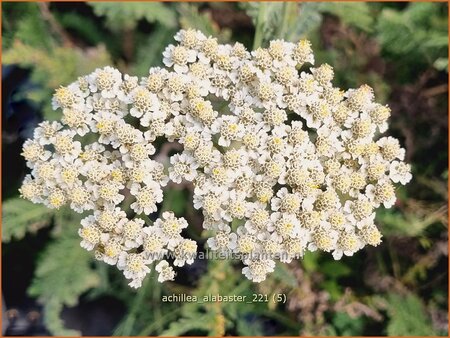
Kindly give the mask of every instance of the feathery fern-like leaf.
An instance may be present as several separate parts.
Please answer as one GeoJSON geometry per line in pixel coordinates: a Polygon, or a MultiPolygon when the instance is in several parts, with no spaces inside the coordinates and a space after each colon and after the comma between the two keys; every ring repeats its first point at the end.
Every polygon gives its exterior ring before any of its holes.
{"type": "Polygon", "coordinates": [[[65,329],[59,316],[64,306],[75,306],[78,302],[79,296],[99,284],[100,279],[97,273],[91,266],[92,258],[92,254],[80,247],[80,239],[77,233],[78,225],[80,221],[80,217],[67,214],[62,210],[56,215],[55,220],[59,225],[62,231],[57,239],[48,245],[39,259],[38,265],[31,285],[27,292],[32,296],[37,297],[44,307],[44,319],[47,326],[54,335],[73,335],[74,331],[65,329]]]}
{"type": "Polygon", "coordinates": [[[18,240],[23,238],[27,232],[35,232],[45,226],[49,225],[54,214],[53,210],[47,208],[43,205],[39,204],[34,204],[19,197],[5,200],[3,204],[2,227],[2,242],[8,242],[14,239],[18,240]]]}

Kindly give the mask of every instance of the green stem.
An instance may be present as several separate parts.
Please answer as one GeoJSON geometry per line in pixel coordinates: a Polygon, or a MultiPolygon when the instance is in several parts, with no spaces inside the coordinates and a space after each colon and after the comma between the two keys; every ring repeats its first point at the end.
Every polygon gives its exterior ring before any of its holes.
{"type": "Polygon", "coordinates": [[[260,47],[261,47],[263,40],[264,26],[266,14],[267,4],[264,2],[260,2],[259,4],[257,20],[256,21],[255,34],[253,46],[253,50],[255,50],[260,47]]]}
{"type": "Polygon", "coordinates": [[[144,301],[148,290],[149,282],[150,278],[145,278],[142,286],[138,290],[136,295],[132,303],[129,314],[127,315],[125,319],[122,323],[116,330],[114,333],[114,335],[130,336],[133,331],[137,317],[140,311],[142,311],[144,301]]]}
{"type": "Polygon", "coordinates": [[[157,330],[162,330],[162,320],[161,322],[162,316],[161,307],[157,305],[161,304],[162,286],[160,282],[158,282],[157,278],[153,278],[153,286],[152,301],[154,308],[154,322],[157,323],[157,330]]]}
{"type": "Polygon", "coordinates": [[[294,2],[284,2],[283,5],[283,12],[281,24],[278,31],[277,37],[281,39],[285,39],[289,36],[287,36],[288,27],[290,24],[294,24],[294,22],[292,22],[293,15],[297,10],[298,3],[294,2]]]}
{"type": "Polygon", "coordinates": [[[156,332],[159,334],[160,332],[156,331],[161,328],[161,326],[167,323],[174,321],[178,316],[181,309],[181,307],[180,307],[172,309],[170,312],[167,312],[161,317],[159,322],[154,321],[152,322],[138,333],[137,336],[146,336],[150,334],[152,334],[156,332]]]}
{"type": "Polygon", "coordinates": [[[148,215],[147,215],[143,213],[139,215],[147,224],[148,225],[154,224],[153,223],[153,222],[148,215]]]}
{"type": "Polygon", "coordinates": [[[281,23],[278,28],[277,32],[277,36],[279,39],[283,39],[284,37],[287,23],[288,9],[288,3],[286,2],[284,2],[282,6],[282,18],[281,23]]]}
{"type": "Polygon", "coordinates": [[[270,311],[266,309],[264,309],[260,310],[255,308],[255,312],[259,313],[268,317],[276,320],[284,325],[288,328],[289,328],[298,332],[300,330],[301,326],[287,316],[284,315],[280,313],[274,311],[270,311]]]}

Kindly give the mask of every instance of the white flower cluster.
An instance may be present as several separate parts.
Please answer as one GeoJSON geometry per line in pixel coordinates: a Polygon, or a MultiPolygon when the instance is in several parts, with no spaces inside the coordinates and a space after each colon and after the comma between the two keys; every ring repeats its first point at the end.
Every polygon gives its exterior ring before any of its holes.
{"type": "Polygon", "coordinates": [[[140,216],[152,214],[158,210],[157,204],[163,201],[163,188],[169,181],[163,164],[149,158],[156,152],[152,142],[166,132],[166,121],[172,116],[170,108],[144,85],[140,85],[137,77],[124,76],[116,69],[106,67],[80,79],[71,85],[57,89],[53,99],[54,108],[61,108],[63,116],[60,123],[44,121],[34,130],[34,139],[25,141],[22,153],[32,171],[25,179],[20,190],[23,197],[35,203],[43,203],[50,208],[59,208],[66,204],[76,212],[90,211],[90,215],[82,219],[80,233],[82,247],[88,250],[95,250],[95,257],[122,270],[126,278],[131,279],[130,286],[139,287],[143,279],[150,270],[148,265],[157,260],[162,260],[156,267],[160,281],[173,280],[175,272],[163,258],[165,253],[172,252],[176,259],[174,265],[192,264],[197,248],[196,242],[182,237],[180,232],[189,225],[183,218],[175,218],[172,212],[163,212],[162,217],[148,227],[140,216]],[[131,210],[128,218],[123,205],[128,205],[131,210]]]}
{"type": "MultiPolygon", "coordinates": [[[[121,74],[109,66],[56,91],[53,106],[63,108],[63,125],[57,122],[44,122],[36,129],[34,139],[26,141],[23,153],[32,172],[25,180],[20,192],[25,198],[56,208],[68,203],[75,211],[94,210],[94,214],[84,218],[80,232],[83,248],[96,250],[96,257],[123,270],[126,277],[132,279],[132,286],[139,286],[155,253],[162,254],[171,251],[175,256],[174,266],[192,263],[197,247],[195,241],[182,238],[181,232],[188,224],[167,211],[152,225],[146,225],[142,219],[127,216],[120,206],[128,203],[135,214],[152,214],[163,197],[161,188],[170,180],[176,183],[191,181],[194,185],[194,207],[202,210],[204,217],[203,227],[211,235],[207,242],[210,249],[242,255],[245,276],[256,282],[263,281],[274,268],[276,260],[288,262],[303,255],[306,249],[332,252],[334,259],[353,254],[367,244],[377,246],[382,237],[374,223],[375,209],[382,205],[388,208],[396,201],[394,183],[406,184],[411,178],[410,166],[402,162],[405,152],[395,138],[377,136],[386,131],[390,108],[373,102],[373,90],[366,85],[344,92],[332,85],[333,68],[326,64],[313,68],[314,58],[310,43],[305,39],[295,44],[279,40],[271,41],[268,48],[260,48],[250,53],[242,44],[223,45],[195,30],[182,30],[175,35],[177,46],[169,45],[163,54],[166,68],[151,68],[147,77],[141,79],[121,74]],[[181,143],[184,151],[171,157],[167,178],[164,165],[149,158],[156,152],[152,143],[158,136],[181,143]],[[310,65],[310,72],[302,71],[302,65],[310,65]]],[[[173,279],[174,271],[167,261],[163,260],[157,266],[160,281],[173,279]]]]}

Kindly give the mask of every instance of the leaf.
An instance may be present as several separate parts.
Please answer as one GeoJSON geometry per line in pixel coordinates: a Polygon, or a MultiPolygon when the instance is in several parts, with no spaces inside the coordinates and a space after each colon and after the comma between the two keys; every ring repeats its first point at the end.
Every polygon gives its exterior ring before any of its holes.
{"type": "Polygon", "coordinates": [[[170,324],[169,328],[161,333],[160,336],[180,336],[193,330],[199,330],[203,332],[209,332],[210,319],[205,316],[200,317],[196,317],[194,321],[192,318],[183,318],[177,321],[170,324]]]}
{"type": "Polygon", "coordinates": [[[318,261],[319,257],[319,253],[317,252],[308,251],[304,254],[302,262],[301,263],[303,267],[306,271],[311,273],[317,270],[319,265],[318,261]]]}
{"type": "Polygon", "coordinates": [[[412,213],[407,213],[393,212],[385,210],[379,210],[377,213],[376,219],[382,224],[385,235],[405,235],[411,237],[415,237],[420,235],[424,232],[426,228],[442,219],[442,214],[447,211],[444,209],[439,209],[422,218],[418,217],[412,213]]]}
{"type": "Polygon", "coordinates": [[[53,111],[51,107],[51,99],[54,89],[62,85],[66,85],[76,80],[78,76],[88,74],[97,68],[111,64],[111,60],[109,55],[103,45],[87,49],[56,47],[49,50],[28,45],[18,40],[16,40],[11,48],[5,51],[3,55],[3,62],[6,64],[17,64],[22,67],[32,69],[32,79],[34,83],[40,85],[27,93],[29,99],[44,105],[43,111],[45,119],[52,120],[60,119],[60,111],[53,111]]]}
{"type": "Polygon", "coordinates": [[[10,242],[13,238],[19,240],[23,238],[28,231],[34,233],[45,226],[49,225],[54,214],[53,210],[49,209],[42,205],[33,203],[18,197],[4,201],[2,210],[3,214],[2,219],[2,242],[10,242]]]}
{"type": "Polygon", "coordinates": [[[347,313],[343,312],[337,312],[333,317],[333,325],[334,329],[336,329],[339,334],[334,334],[337,336],[350,336],[359,335],[363,334],[364,324],[363,316],[355,318],[350,317],[347,313]]]}
{"type": "Polygon", "coordinates": [[[238,332],[239,336],[263,336],[264,334],[263,322],[256,320],[248,320],[250,319],[245,320],[245,318],[240,318],[241,320],[238,319],[236,328],[238,332]]]}
{"type": "Polygon", "coordinates": [[[373,32],[373,27],[374,17],[370,10],[369,4],[362,2],[346,2],[342,3],[330,2],[321,3],[319,9],[323,12],[330,13],[338,17],[341,21],[347,25],[356,27],[366,32],[373,32]]]}
{"type": "Polygon", "coordinates": [[[311,2],[305,2],[300,5],[300,11],[299,16],[295,15],[295,11],[288,12],[292,18],[292,25],[286,26],[288,27],[287,34],[283,36],[289,41],[296,42],[300,39],[308,37],[312,31],[318,28],[322,21],[322,16],[319,10],[319,4],[311,2]]]}
{"type": "Polygon", "coordinates": [[[77,48],[69,49],[62,47],[57,47],[51,50],[47,50],[27,45],[17,39],[12,48],[8,49],[3,55],[3,62],[6,64],[18,64],[23,67],[34,67],[33,79],[51,88],[55,88],[61,85],[65,85],[73,81],[78,76],[83,75],[92,71],[97,67],[107,65],[111,63],[109,56],[103,46],[82,50],[77,48]]]}
{"type": "MultiPolygon", "coordinates": [[[[448,178],[448,172],[446,173],[444,172],[441,178],[443,179],[435,178],[431,178],[424,175],[417,175],[415,179],[415,181],[422,185],[428,190],[428,189],[435,193],[445,200],[449,199],[448,198],[448,191],[447,187],[446,182],[448,178]]],[[[448,65],[448,59],[444,59],[447,63],[448,65]]]]}
{"type": "MultiPolygon", "coordinates": [[[[204,295],[241,296],[246,296],[247,301],[252,299],[251,288],[251,283],[237,274],[229,260],[208,260],[209,269],[207,274],[203,275],[199,281],[197,286],[191,294],[197,296],[198,302],[186,302],[181,305],[181,318],[171,323],[168,328],[159,335],[170,336],[184,335],[189,332],[195,333],[199,332],[206,333],[211,336],[223,336],[232,323],[236,324],[240,321],[246,321],[257,308],[266,308],[268,304],[262,303],[255,303],[251,305],[241,306],[243,303],[235,302],[203,302],[204,295]]],[[[239,324],[241,329],[243,324],[239,324]]]]}
{"type": "Polygon", "coordinates": [[[63,210],[58,212],[58,217],[60,224],[64,229],[60,238],[55,239],[44,251],[39,259],[38,265],[34,275],[34,278],[28,290],[29,295],[36,297],[43,304],[45,314],[44,319],[47,326],[52,333],[56,335],[73,335],[74,331],[65,329],[63,324],[59,316],[64,306],[74,306],[78,303],[78,299],[80,295],[99,284],[100,279],[95,270],[91,267],[92,257],[91,253],[80,247],[80,239],[77,233],[77,227],[80,220],[78,216],[74,217],[65,215],[63,210]]]}
{"type": "Polygon", "coordinates": [[[302,38],[306,37],[309,33],[320,25],[322,17],[319,11],[319,4],[313,3],[304,3],[300,4],[295,2],[251,2],[240,5],[245,9],[247,14],[251,17],[256,26],[258,20],[261,20],[263,27],[263,39],[266,43],[270,40],[276,38],[281,38],[291,42],[295,42],[302,38]]]}
{"type": "Polygon", "coordinates": [[[331,278],[337,278],[344,277],[349,275],[353,272],[352,271],[347,265],[340,261],[327,261],[320,265],[320,269],[322,273],[331,278]]]}
{"type": "Polygon", "coordinates": [[[99,29],[98,25],[98,21],[95,17],[83,16],[78,14],[74,12],[60,13],[61,14],[56,13],[58,20],[65,29],[71,32],[72,35],[76,35],[78,39],[81,38],[90,45],[94,45],[103,41],[107,38],[106,34],[99,29]]]}
{"type": "Polygon", "coordinates": [[[50,32],[45,22],[42,18],[38,8],[36,4],[32,4],[29,14],[25,16],[18,22],[17,26],[17,30],[15,34],[15,38],[33,46],[51,48],[53,44],[53,40],[51,36],[50,32]]]}
{"type": "Polygon", "coordinates": [[[44,311],[45,315],[44,320],[49,330],[56,335],[63,336],[78,336],[81,334],[77,330],[73,330],[65,328],[63,320],[60,317],[60,315],[63,310],[63,304],[54,299],[48,301],[44,306],[44,311]]]}
{"type": "Polygon", "coordinates": [[[162,54],[166,46],[173,41],[173,35],[175,34],[175,30],[169,29],[161,25],[157,25],[152,33],[146,37],[143,41],[143,43],[138,46],[137,54],[136,58],[136,62],[133,67],[133,73],[137,76],[147,76],[150,67],[162,66],[162,54]]]}
{"type": "Polygon", "coordinates": [[[390,294],[387,299],[388,305],[389,322],[387,326],[387,334],[390,336],[432,336],[437,334],[433,329],[429,318],[425,311],[421,300],[416,295],[410,294],[406,296],[403,296],[395,294],[390,294]]]}
{"type": "Polygon", "coordinates": [[[417,39],[413,32],[414,29],[412,23],[404,21],[404,15],[392,9],[384,9],[380,14],[377,27],[378,33],[378,37],[383,47],[393,53],[402,54],[406,53],[413,49],[416,44],[415,39],[417,39]]]}
{"type": "Polygon", "coordinates": [[[377,21],[376,29],[377,37],[385,52],[397,57],[401,55],[405,68],[409,65],[432,65],[437,59],[448,57],[447,53],[448,39],[447,10],[444,4],[434,3],[411,3],[403,10],[399,11],[391,8],[382,10],[377,21]]]}
{"type": "Polygon", "coordinates": [[[448,58],[441,57],[437,59],[436,60],[433,65],[436,69],[441,71],[444,70],[448,72],[448,58]]]}
{"type": "Polygon", "coordinates": [[[105,16],[106,20],[106,24],[112,31],[123,30],[130,30],[135,28],[139,20],[143,19],[151,23],[157,22],[167,27],[175,27],[176,23],[176,18],[175,13],[172,8],[163,3],[159,2],[89,2],[88,4],[93,8],[96,15],[101,16],[105,16]]]}
{"type": "Polygon", "coordinates": [[[436,47],[437,48],[441,47],[444,48],[448,46],[448,37],[444,34],[439,33],[441,32],[430,32],[428,36],[428,40],[424,42],[424,47],[427,48],[432,48],[436,47]]]}
{"type": "Polygon", "coordinates": [[[331,280],[326,280],[321,283],[320,286],[323,290],[327,291],[330,296],[330,300],[337,301],[342,298],[343,294],[343,291],[341,285],[334,279],[329,279],[331,280]]]}
{"type": "Polygon", "coordinates": [[[168,189],[164,194],[164,200],[163,204],[162,211],[164,211],[168,210],[174,212],[174,214],[178,216],[182,216],[184,213],[186,209],[186,193],[184,190],[174,189],[168,189]]]}
{"type": "Polygon", "coordinates": [[[271,39],[280,35],[279,30],[283,31],[282,24],[283,19],[283,14],[288,12],[284,10],[286,4],[279,2],[248,2],[241,5],[245,10],[247,14],[251,17],[256,28],[255,41],[259,38],[257,33],[262,33],[262,38],[261,45],[265,47],[265,44],[271,39]]]}
{"type": "Polygon", "coordinates": [[[435,16],[439,16],[439,8],[436,4],[424,2],[420,2],[416,3],[412,3],[407,7],[405,11],[403,11],[404,15],[408,16],[413,22],[419,25],[423,25],[425,26],[429,24],[431,18],[435,16]]]}
{"type": "Polygon", "coordinates": [[[294,288],[294,287],[298,286],[298,281],[291,270],[288,268],[286,264],[276,264],[273,274],[273,277],[281,281],[285,284],[289,286],[294,288]]]}
{"type": "Polygon", "coordinates": [[[211,35],[218,38],[219,42],[224,42],[228,41],[231,35],[231,31],[228,29],[222,29],[212,20],[211,16],[208,12],[200,13],[197,5],[189,3],[181,3],[176,7],[180,15],[180,19],[179,19],[181,27],[185,29],[191,28],[200,30],[207,36],[211,35]]]}
{"type": "Polygon", "coordinates": [[[45,22],[42,18],[37,3],[4,3],[2,6],[2,21],[4,42],[3,43],[3,50],[9,47],[16,38],[32,46],[44,48],[51,48],[54,42],[49,29],[45,22]]]}

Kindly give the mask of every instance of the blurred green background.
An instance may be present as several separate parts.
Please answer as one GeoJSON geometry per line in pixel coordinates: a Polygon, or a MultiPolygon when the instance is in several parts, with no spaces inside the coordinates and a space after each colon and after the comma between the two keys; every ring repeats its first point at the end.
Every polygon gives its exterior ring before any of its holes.
{"type": "MultiPolygon", "coordinates": [[[[2,177],[3,181],[2,266],[3,309],[8,319],[3,328],[7,335],[263,335],[448,335],[448,185],[448,8],[446,3],[156,3],[14,3],[2,2],[2,95],[2,177]],[[150,66],[162,65],[161,53],[179,28],[196,28],[225,42],[241,41],[250,49],[277,37],[293,41],[306,37],[312,41],[317,64],[326,62],[333,65],[336,74],[335,85],[350,89],[365,83],[373,87],[378,101],[392,107],[389,134],[399,138],[406,151],[406,160],[413,165],[413,181],[397,190],[398,201],[392,209],[378,211],[377,222],[385,236],[381,246],[364,250],[336,262],[327,254],[309,253],[300,261],[278,266],[265,282],[253,285],[241,273],[238,261],[198,261],[179,270],[175,282],[159,284],[151,274],[139,291],[131,290],[116,269],[94,261],[93,255],[80,247],[77,232],[80,217],[66,210],[54,211],[19,199],[17,190],[27,170],[19,154],[21,146],[40,120],[60,118],[60,112],[51,111],[50,101],[53,90],[101,66],[112,65],[129,74],[145,76],[150,66]],[[200,295],[220,293],[224,295],[285,294],[287,302],[231,303],[162,303],[160,297],[174,293],[200,295]]],[[[201,250],[206,239],[201,237],[201,215],[192,209],[189,187],[166,190],[164,208],[170,208],[190,221],[190,237],[199,240],[201,250]]]]}

